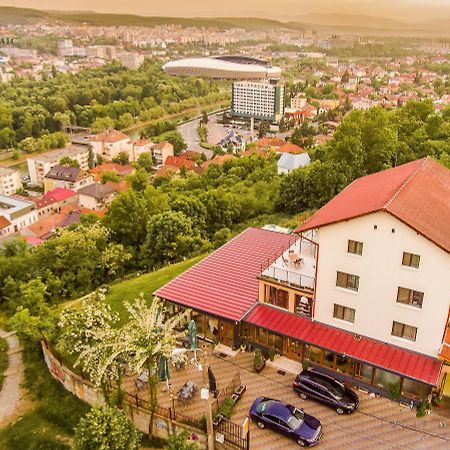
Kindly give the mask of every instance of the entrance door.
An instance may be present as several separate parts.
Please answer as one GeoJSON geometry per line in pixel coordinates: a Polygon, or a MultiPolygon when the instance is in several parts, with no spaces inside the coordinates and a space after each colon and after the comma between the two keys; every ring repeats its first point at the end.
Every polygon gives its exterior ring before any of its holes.
{"type": "Polygon", "coordinates": [[[229,348],[233,348],[234,342],[234,328],[232,324],[226,321],[220,320],[219,323],[219,340],[221,344],[231,347],[229,348]]]}
{"type": "Polygon", "coordinates": [[[283,343],[283,351],[284,355],[291,359],[298,361],[301,361],[302,355],[302,344],[292,339],[288,338],[284,338],[283,343]]]}

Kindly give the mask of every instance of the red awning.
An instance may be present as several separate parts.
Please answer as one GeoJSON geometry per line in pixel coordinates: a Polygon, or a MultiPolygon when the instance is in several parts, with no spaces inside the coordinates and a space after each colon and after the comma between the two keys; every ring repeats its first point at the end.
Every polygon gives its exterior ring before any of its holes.
{"type": "Polygon", "coordinates": [[[442,362],[437,359],[420,354],[375,340],[365,337],[356,338],[354,334],[317,322],[313,322],[306,318],[260,303],[254,307],[246,318],[245,322],[267,329],[273,332],[293,338],[354,359],[409,378],[434,386],[438,383],[442,362]]]}

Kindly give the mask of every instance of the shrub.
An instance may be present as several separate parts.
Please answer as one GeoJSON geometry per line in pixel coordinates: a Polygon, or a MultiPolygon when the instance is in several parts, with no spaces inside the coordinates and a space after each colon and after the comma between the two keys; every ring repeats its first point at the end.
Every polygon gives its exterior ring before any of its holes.
{"type": "Polygon", "coordinates": [[[81,419],[75,433],[75,448],[78,450],[87,450],[107,448],[113,450],[140,450],[142,435],[128,419],[123,411],[106,405],[100,408],[93,407],[89,413],[81,419]]]}
{"type": "Polygon", "coordinates": [[[392,399],[394,400],[398,400],[400,396],[401,391],[400,388],[400,381],[398,381],[394,383],[389,383],[388,388],[389,391],[392,399]]]}

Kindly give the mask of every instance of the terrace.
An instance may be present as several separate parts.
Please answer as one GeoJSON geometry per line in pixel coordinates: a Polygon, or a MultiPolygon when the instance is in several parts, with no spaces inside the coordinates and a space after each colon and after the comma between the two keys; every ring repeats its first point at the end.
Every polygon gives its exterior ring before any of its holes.
{"type": "Polygon", "coordinates": [[[317,246],[313,241],[314,236],[311,231],[308,237],[301,237],[298,239],[278,257],[264,269],[262,271],[260,277],[270,280],[274,280],[278,283],[312,292],[314,291],[316,268],[316,258],[317,246]]]}

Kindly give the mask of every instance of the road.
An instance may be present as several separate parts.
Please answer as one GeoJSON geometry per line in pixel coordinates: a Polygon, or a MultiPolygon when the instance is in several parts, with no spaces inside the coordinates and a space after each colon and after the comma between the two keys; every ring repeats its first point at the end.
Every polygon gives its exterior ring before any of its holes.
{"type": "MultiPolygon", "coordinates": [[[[179,131],[182,135],[187,145],[187,149],[201,153],[205,153],[209,160],[213,155],[213,152],[205,149],[200,146],[197,130],[200,120],[200,118],[192,121],[182,124],[177,127],[179,131]]],[[[229,129],[225,127],[221,124],[217,123],[217,115],[215,114],[210,116],[207,124],[208,132],[208,143],[215,145],[219,143],[228,133],[229,129]]]]}

